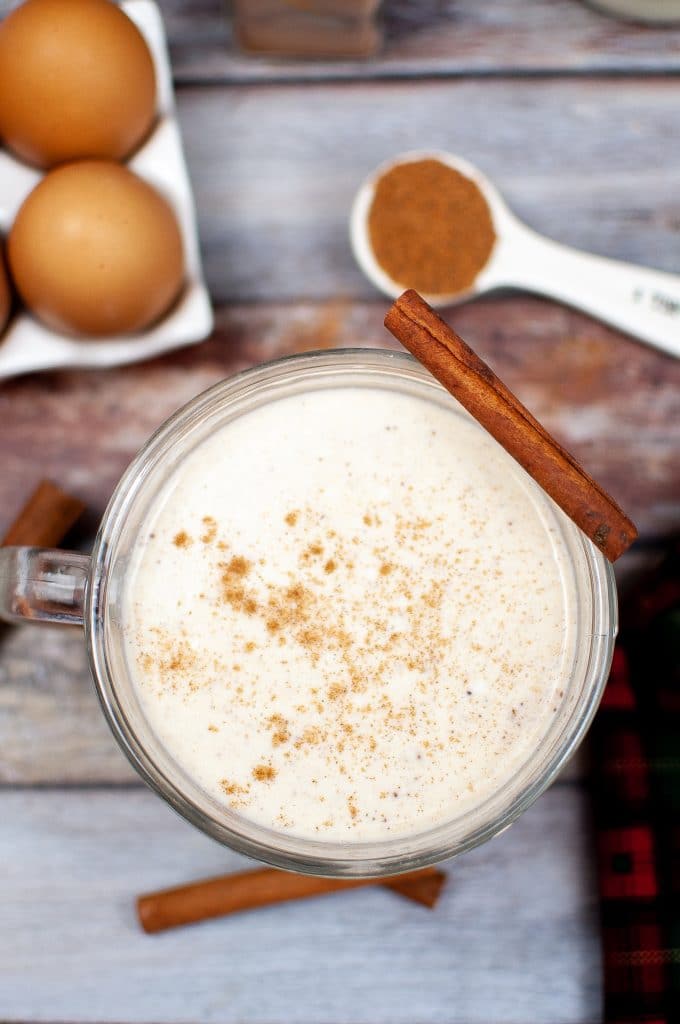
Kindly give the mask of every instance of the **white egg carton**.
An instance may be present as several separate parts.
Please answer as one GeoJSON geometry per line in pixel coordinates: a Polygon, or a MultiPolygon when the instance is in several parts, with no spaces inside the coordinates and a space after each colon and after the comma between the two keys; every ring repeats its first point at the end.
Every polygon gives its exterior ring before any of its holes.
{"type": "MultiPolygon", "coordinates": [[[[108,367],[140,361],[173,349],[201,341],[210,334],[213,324],[213,315],[202,273],[193,200],[175,110],[171,71],[163,22],[158,6],[151,0],[124,0],[121,7],[140,29],[151,51],[155,65],[157,89],[157,123],[146,143],[127,162],[128,167],[159,189],[172,204],[181,229],[186,263],[185,288],[177,303],[166,316],[151,328],[138,334],[94,340],[78,339],[52,331],[20,307],[0,337],[0,380],[31,371],[68,367],[108,367]]],[[[8,151],[0,148],[0,234],[6,236],[24,199],[45,174],[23,164],[8,151]]]]}

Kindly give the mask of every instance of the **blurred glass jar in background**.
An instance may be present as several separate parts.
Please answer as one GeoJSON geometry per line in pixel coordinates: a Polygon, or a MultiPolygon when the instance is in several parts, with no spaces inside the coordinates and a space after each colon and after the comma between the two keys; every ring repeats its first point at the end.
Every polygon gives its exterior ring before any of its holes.
{"type": "Polygon", "coordinates": [[[587,0],[591,5],[609,13],[640,21],[662,24],[680,23],[680,0],[587,0]]]}
{"type": "Polygon", "coordinates": [[[367,57],[376,52],[381,42],[381,33],[376,16],[380,0],[233,0],[235,34],[238,44],[246,51],[263,55],[330,59],[367,57]]]}

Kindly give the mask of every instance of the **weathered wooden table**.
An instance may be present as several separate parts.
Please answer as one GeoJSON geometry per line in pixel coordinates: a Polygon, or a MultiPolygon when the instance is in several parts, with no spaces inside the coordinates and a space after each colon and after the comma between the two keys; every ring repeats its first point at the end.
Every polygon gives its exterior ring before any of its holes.
{"type": "MultiPolygon", "coordinates": [[[[388,0],[386,49],[367,64],[276,64],[251,60],[235,53],[219,0],[163,0],[176,76],[180,116],[197,203],[206,269],[217,311],[217,329],[208,344],[144,365],[107,372],[57,373],[15,381],[0,387],[0,529],[6,525],[40,476],[50,476],[88,501],[91,532],[123,467],[151,430],[175,408],[224,375],[270,357],[317,347],[390,344],[381,326],[384,305],[355,269],[347,241],[347,213],[356,184],[377,162],[400,150],[423,146],[448,147],[477,163],[497,182],[515,210],[539,231],[602,254],[680,271],[679,31],[634,28],[599,16],[576,0],[388,0]]],[[[509,832],[454,864],[446,897],[432,915],[376,888],[268,910],[150,939],[139,933],[131,909],[137,892],[240,867],[243,861],[192,830],[141,785],[114,744],[100,715],[77,631],[15,629],[0,635],[0,1019],[15,1021],[167,1022],[212,1021],[258,1024],[596,1022],[601,1014],[600,953],[583,756],[509,832]]],[[[540,300],[517,296],[484,300],[451,313],[457,328],[638,520],[642,542],[620,565],[623,584],[660,556],[665,538],[680,524],[680,365],[577,314],[540,300]]]]}

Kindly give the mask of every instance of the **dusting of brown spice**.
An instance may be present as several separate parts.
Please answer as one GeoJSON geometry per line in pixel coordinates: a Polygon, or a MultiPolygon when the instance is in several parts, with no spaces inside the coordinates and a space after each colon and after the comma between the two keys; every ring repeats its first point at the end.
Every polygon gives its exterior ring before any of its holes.
{"type": "Polygon", "coordinates": [[[323,735],[321,731],[318,727],[309,727],[305,729],[300,738],[295,741],[294,745],[296,749],[300,749],[305,746],[311,746],[316,745],[321,742],[323,735]]]}
{"type": "Polygon", "coordinates": [[[289,722],[281,714],[275,713],[268,718],[268,725],[273,729],[272,738],[272,744],[274,747],[282,745],[288,742],[290,738],[289,722]]]}
{"type": "MultiPolygon", "coordinates": [[[[209,544],[213,542],[217,534],[217,523],[213,516],[204,516],[202,520],[204,531],[199,539],[205,544],[209,544]]],[[[192,537],[188,534],[186,530],[181,530],[173,537],[173,544],[179,548],[188,548],[193,542],[192,537]]]]}
{"type": "Polygon", "coordinates": [[[309,618],[308,611],[313,602],[314,594],[300,583],[296,583],[281,589],[272,588],[267,604],[266,627],[270,633],[277,633],[286,627],[295,626],[305,626],[309,618]]]}
{"type": "Polygon", "coordinates": [[[245,580],[251,569],[251,563],[242,556],[233,556],[228,563],[220,563],[221,574],[222,594],[224,600],[236,611],[242,611],[249,615],[254,615],[258,608],[257,603],[246,591],[245,580]]]}
{"type": "MultiPolygon", "coordinates": [[[[217,562],[220,599],[236,613],[255,619],[254,629],[266,629],[278,645],[295,644],[314,665],[330,651],[339,673],[327,688],[312,688],[310,701],[295,711],[315,718],[296,727],[296,717],[274,712],[264,718],[274,756],[283,764],[319,751],[338,775],[352,777],[362,763],[368,768],[378,749],[379,730],[399,730],[414,736],[415,704],[393,699],[388,684],[396,665],[414,673],[413,686],[421,690],[441,643],[440,613],[444,584],[420,580],[407,563],[401,563],[392,545],[376,544],[369,549],[381,589],[373,610],[362,616],[360,632],[353,623],[353,609],[342,602],[345,577],[355,572],[355,536],[342,538],[328,530],[323,535],[332,538],[333,558],[323,557],[324,545],[308,536],[301,536],[296,568],[289,570],[287,582],[266,582],[251,560],[231,550],[225,560],[217,562]],[[398,629],[390,628],[390,618],[396,615],[407,620],[398,629]],[[342,574],[320,587],[323,572],[329,576],[342,568],[342,574]],[[371,731],[364,734],[358,714],[371,724],[371,731]]],[[[184,682],[190,692],[204,685],[202,664],[195,663],[195,652],[180,638],[165,639],[154,652],[153,668],[165,674],[174,689],[173,672],[189,676],[184,682]]],[[[401,513],[395,520],[395,539],[399,547],[411,552],[421,545],[423,534],[436,523],[401,513]]],[[[229,687],[234,699],[245,706],[252,705],[255,665],[229,663],[231,671],[240,671],[245,685],[229,687]]],[[[247,769],[256,783],[273,783],[279,768],[259,749],[247,769]]],[[[250,786],[223,779],[219,782],[233,809],[248,807],[251,799],[250,786]]],[[[291,511],[285,518],[289,526],[303,519],[314,523],[313,509],[291,511]]],[[[362,818],[354,793],[346,801],[351,822],[362,818]]],[[[237,638],[241,650],[252,653],[258,644],[246,633],[237,638]]],[[[378,525],[381,521],[373,508],[362,516],[365,526],[378,525]]],[[[201,539],[216,536],[204,518],[205,533],[201,539]]],[[[281,647],[282,664],[286,665],[286,647],[281,647]]],[[[210,732],[219,732],[217,726],[208,725],[210,732]]],[[[226,671],[227,666],[215,666],[216,671],[226,671]]],[[[268,699],[277,700],[276,690],[268,699]]]]}
{"type": "Polygon", "coordinates": [[[217,532],[217,524],[215,518],[207,515],[202,518],[202,522],[205,528],[205,531],[201,537],[201,541],[205,544],[212,543],[216,536],[217,532]]]}
{"type": "Polygon", "coordinates": [[[220,785],[224,792],[228,795],[246,794],[249,790],[250,786],[244,786],[231,782],[225,779],[221,779],[220,785]]]}
{"type": "Polygon", "coordinates": [[[149,673],[152,669],[154,665],[154,657],[148,652],[141,652],[137,659],[139,665],[145,673],[149,673]]]}
{"type": "Polygon", "coordinates": [[[226,779],[222,779],[219,784],[225,795],[230,798],[229,802],[231,807],[235,809],[242,809],[247,807],[249,802],[248,798],[250,791],[250,784],[243,785],[226,779]]]}
{"type": "Polygon", "coordinates": [[[302,563],[308,562],[323,555],[323,546],[318,542],[313,542],[304,549],[300,557],[302,563]]]}
{"type": "Polygon", "coordinates": [[[161,673],[168,672],[186,672],[194,666],[196,662],[196,655],[189,643],[184,641],[167,641],[161,645],[162,649],[161,657],[159,658],[158,663],[161,673]]]}
{"type": "Polygon", "coordinates": [[[454,294],[468,289],[490,258],[496,239],[492,218],[487,202],[476,183],[453,168],[436,159],[425,159],[396,164],[380,177],[376,185],[368,220],[371,247],[378,262],[390,277],[402,287],[415,289],[427,295],[454,294]]]}

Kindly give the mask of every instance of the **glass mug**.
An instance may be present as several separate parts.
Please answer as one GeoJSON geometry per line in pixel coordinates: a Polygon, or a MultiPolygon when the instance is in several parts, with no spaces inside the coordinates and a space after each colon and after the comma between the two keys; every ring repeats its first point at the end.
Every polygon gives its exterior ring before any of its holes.
{"type": "Polygon", "coordinates": [[[371,387],[420,396],[465,417],[469,416],[420,364],[406,354],[381,350],[342,350],[289,357],[248,370],[207,390],[173,415],[150,439],[121,478],[99,527],[92,555],[31,548],[0,548],[0,618],[83,625],[93,680],[105,715],[117,742],[143,780],[188,821],[222,843],[242,853],[282,868],[312,874],[353,877],[389,875],[415,869],[470,849],[504,830],[547,788],[580,743],[597,708],[609,672],[617,621],[616,590],[611,566],[579,529],[551,504],[538,485],[528,482],[537,503],[548,503],[553,521],[558,523],[566,545],[576,586],[578,639],[575,659],[562,703],[547,732],[530,757],[494,795],[447,823],[417,834],[367,842],[326,842],[296,837],[258,825],[230,810],[205,793],[168,754],[145,720],[126,664],[121,629],[122,581],[141,521],[182,458],[217,428],[274,400],[308,391],[344,387],[371,387]]]}
{"type": "Polygon", "coordinates": [[[610,14],[643,22],[664,24],[668,25],[680,22],[680,0],[587,0],[591,5],[610,14]]]}

